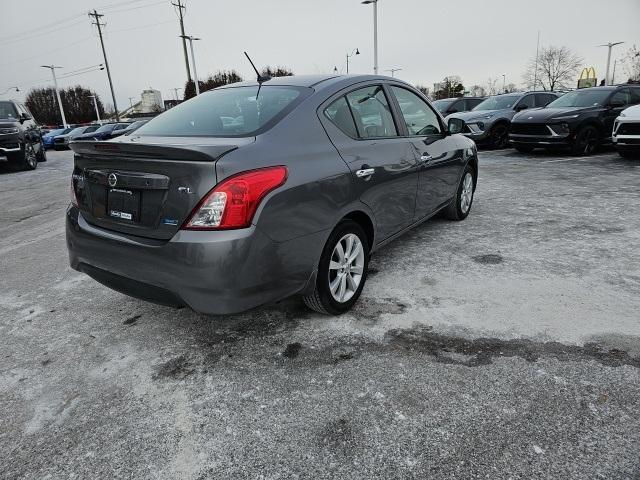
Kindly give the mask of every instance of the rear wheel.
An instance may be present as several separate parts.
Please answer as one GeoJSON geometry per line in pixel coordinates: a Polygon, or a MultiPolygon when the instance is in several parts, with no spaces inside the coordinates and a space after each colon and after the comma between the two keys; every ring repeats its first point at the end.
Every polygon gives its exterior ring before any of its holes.
{"type": "Polygon", "coordinates": [[[471,166],[467,165],[460,181],[458,189],[455,197],[443,212],[445,217],[451,220],[458,221],[464,220],[470,212],[473,201],[473,197],[475,189],[474,178],[474,172],[471,166]]]}
{"type": "Polygon", "coordinates": [[[581,128],[578,132],[572,148],[572,155],[592,155],[598,147],[600,143],[599,132],[594,126],[588,125],[581,128]]]}
{"type": "Polygon", "coordinates": [[[43,142],[41,139],[40,144],[40,148],[37,154],[37,161],[40,162],[45,162],[47,161],[46,154],[46,150],[43,142]]]}
{"type": "Polygon", "coordinates": [[[358,299],[365,284],[369,257],[369,247],[366,234],[359,224],[351,220],[346,220],[341,222],[331,234],[328,239],[320,259],[314,292],[310,295],[303,296],[304,303],[310,308],[321,313],[331,315],[339,315],[349,310],[358,299]]]}
{"type": "Polygon", "coordinates": [[[508,125],[500,123],[496,125],[491,129],[490,134],[490,143],[493,148],[500,149],[506,148],[508,145],[508,125]]]}

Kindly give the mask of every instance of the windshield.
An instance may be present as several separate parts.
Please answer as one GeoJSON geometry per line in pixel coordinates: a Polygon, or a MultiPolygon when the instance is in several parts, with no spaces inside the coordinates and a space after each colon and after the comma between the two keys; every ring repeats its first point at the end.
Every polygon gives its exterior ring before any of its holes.
{"type": "Polygon", "coordinates": [[[498,110],[512,108],[513,106],[521,96],[519,95],[500,95],[490,97],[483,101],[475,107],[474,106],[473,111],[492,110],[498,110]]]}
{"type": "Polygon", "coordinates": [[[309,94],[312,89],[289,86],[273,86],[263,85],[258,92],[258,86],[224,88],[212,90],[179,105],[151,120],[136,131],[136,135],[187,136],[212,136],[235,137],[252,136],[274,124],[293,108],[303,97],[305,93],[309,94]]]}
{"type": "Polygon", "coordinates": [[[17,110],[12,102],[0,102],[0,118],[5,119],[17,119],[18,117],[17,110]]]}
{"type": "Polygon", "coordinates": [[[65,129],[56,129],[47,133],[46,136],[53,136],[63,134],[63,131],[64,133],[65,129]]]}
{"type": "Polygon", "coordinates": [[[108,125],[104,125],[96,130],[96,133],[106,132],[110,132],[114,128],[116,124],[106,124],[108,125]]]}
{"type": "Polygon", "coordinates": [[[68,133],[71,136],[80,134],[84,132],[86,128],[87,127],[77,127],[79,128],[75,128],[68,133]]]}
{"type": "Polygon", "coordinates": [[[611,92],[610,90],[585,90],[581,91],[573,91],[565,94],[561,97],[547,105],[547,108],[578,107],[586,107],[603,105],[611,92]]]}
{"type": "Polygon", "coordinates": [[[446,111],[448,108],[455,100],[445,99],[441,99],[443,100],[437,100],[431,103],[434,107],[435,106],[438,111],[442,113],[446,111]]]}

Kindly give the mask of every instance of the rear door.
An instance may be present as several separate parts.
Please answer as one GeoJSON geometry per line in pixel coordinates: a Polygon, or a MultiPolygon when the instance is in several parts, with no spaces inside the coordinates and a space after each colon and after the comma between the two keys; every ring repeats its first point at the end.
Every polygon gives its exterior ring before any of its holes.
{"type": "Polygon", "coordinates": [[[328,134],[334,145],[351,170],[355,187],[362,202],[369,206],[374,213],[379,239],[384,240],[412,223],[414,216],[417,181],[417,162],[408,141],[400,136],[385,89],[381,84],[370,84],[333,97],[322,105],[319,112],[328,134]]]}
{"type": "Polygon", "coordinates": [[[415,218],[418,219],[433,213],[449,201],[455,193],[461,173],[462,159],[462,151],[458,149],[458,143],[455,138],[447,134],[440,118],[429,104],[416,93],[403,86],[392,85],[390,89],[394,97],[404,122],[404,133],[412,146],[414,155],[419,165],[419,176],[416,200],[416,209],[415,218]]]}
{"type": "Polygon", "coordinates": [[[619,116],[622,111],[630,106],[631,102],[631,92],[629,88],[621,88],[611,95],[608,102],[609,105],[603,114],[604,133],[609,140],[612,134],[614,121],[619,116]]]}

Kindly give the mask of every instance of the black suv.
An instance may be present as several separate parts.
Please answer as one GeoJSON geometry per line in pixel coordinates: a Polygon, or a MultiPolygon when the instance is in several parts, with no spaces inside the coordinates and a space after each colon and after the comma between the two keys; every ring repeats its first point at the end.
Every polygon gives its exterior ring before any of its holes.
{"type": "Polygon", "coordinates": [[[7,162],[14,166],[32,170],[36,168],[39,161],[46,161],[46,154],[40,132],[40,128],[29,111],[23,104],[13,101],[0,101],[0,161],[7,162]]]}
{"type": "Polygon", "coordinates": [[[587,88],[569,92],[541,109],[522,112],[515,116],[512,121],[509,138],[513,146],[520,152],[530,152],[535,148],[555,149],[560,148],[569,148],[574,155],[590,155],[602,144],[611,142],[614,121],[622,110],[634,104],[640,104],[640,86],[632,85],[618,85],[587,88]]]}

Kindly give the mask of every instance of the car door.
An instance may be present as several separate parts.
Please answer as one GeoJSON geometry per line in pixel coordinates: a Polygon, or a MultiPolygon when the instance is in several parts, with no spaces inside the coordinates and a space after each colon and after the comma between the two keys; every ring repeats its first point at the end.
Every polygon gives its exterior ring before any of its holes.
{"type": "Polygon", "coordinates": [[[439,115],[435,111],[421,96],[406,87],[398,85],[391,85],[390,89],[396,105],[404,122],[403,129],[413,148],[413,152],[419,167],[418,186],[416,198],[416,219],[432,214],[448,202],[455,194],[461,173],[462,163],[462,153],[455,138],[448,134],[439,115]]]}
{"type": "Polygon", "coordinates": [[[612,133],[614,121],[620,114],[626,108],[631,105],[631,93],[629,88],[623,88],[618,90],[610,96],[607,106],[602,118],[605,134],[609,139],[612,133]]]}
{"type": "Polygon", "coordinates": [[[319,115],[332,142],[352,172],[354,185],[360,200],[368,206],[374,214],[378,238],[381,241],[393,235],[412,223],[414,215],[416,190],[418,181],[416,160],[409,142],[399,134],[387,95],[381,84],[373,84],[336,95],[320,106],[319,115]]]}

